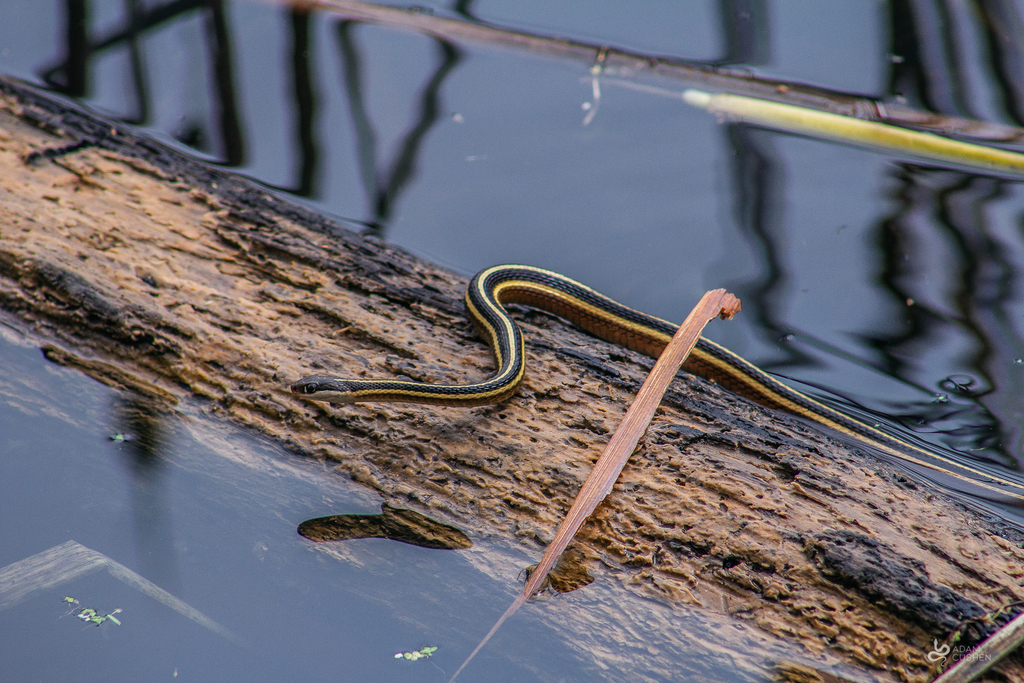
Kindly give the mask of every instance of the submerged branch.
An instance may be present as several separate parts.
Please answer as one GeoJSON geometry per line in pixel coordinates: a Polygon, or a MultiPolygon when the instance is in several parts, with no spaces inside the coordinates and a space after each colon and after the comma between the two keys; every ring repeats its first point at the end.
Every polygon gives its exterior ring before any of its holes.
{"type": "Polygon", "coordinates": [[[728,93],[745,95],[864,120],[880,122],[982,141],[1024,144],[1024,129],[1001,124],[944,115],[789,81],[764,78],[753,74],[727,70],[694,61],[653,55],[570,39],[548,37],[500,27],[435,16],[422,10],[399,8],[351,0],[311,0],[302,6],[330,12],[352,19],[428,34],[444,40],[479,42],[583,62],[594,66],[598,73],[611,69],[620,70],[625,74],[649,74],[678,79],[728,93]]]}

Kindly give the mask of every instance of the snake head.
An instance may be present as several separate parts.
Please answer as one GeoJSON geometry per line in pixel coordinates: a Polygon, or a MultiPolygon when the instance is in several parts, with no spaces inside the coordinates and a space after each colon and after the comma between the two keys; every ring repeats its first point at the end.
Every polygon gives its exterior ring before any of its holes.
{"type": "Polygon", "coordinates": [[[305,377],[291,385],[290,389],[293,394],[306,398],[336,403],[351,403],[350,393],[351,389],[345,381],[332,377],[315,375],[305,377]]]}
{"type": "Polygon", "coordinates": [[[291,385],[290,389],[293,394],[306,395],[306,396],[315,394],[319,390],[322,377],[312,376],[310,377],[306,377],[291,385]]]}

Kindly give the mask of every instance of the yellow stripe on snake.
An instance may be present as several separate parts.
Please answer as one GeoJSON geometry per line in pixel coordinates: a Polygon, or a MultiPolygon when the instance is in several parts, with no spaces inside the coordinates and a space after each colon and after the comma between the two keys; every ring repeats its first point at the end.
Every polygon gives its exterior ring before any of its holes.
{"type": "MultiPolygon", "coordinates": [[[[521,331],[502,304],[522,304],[548,311],[566,319],[598,337],[657,359],[677,329],[676,325],[625,306],[565,276],[539,268],[520,265],[498,265],[479,272],[470,282],[465,299],[468,316],[492,347],[499,368],[494,375],[481,382],[460,385],[443,385],[397,380],[363,380],[320,375],[308,376],[291,386],[291,391],[304,397],[335,403],[383,401],[424,403],[453,406],[474,406],[499,402],[511,396],[522,381],[525,368],[524,339],[521,331]]],[[[791,413],[907,463],[947,475],[981,490],[984,497],[1024,507],[1024,484],[908,442],[832,408],[784,384],[747,361],[714,342],[701,338],[682,369],[714,382],[761,405],[791,413]]]]}

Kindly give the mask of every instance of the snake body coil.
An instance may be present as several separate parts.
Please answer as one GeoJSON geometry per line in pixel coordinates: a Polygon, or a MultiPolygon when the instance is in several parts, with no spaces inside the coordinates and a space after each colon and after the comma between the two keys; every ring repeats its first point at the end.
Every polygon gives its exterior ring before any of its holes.
{"type": "MultiPolygon", "coordinates": [[[[483,382],[461,385],[437,385],[411,381],[347,379],[320,375],[306,377],[291,386],[292,392],[308,398],[335,403],[383,401],[424,403],[453,406],[474,406],[499,402],[511,396],[522,381],[525,368],[524,340],[521,330],[504,309],[503,304],[522,304],[548,311],[569,320],[599,338],[657,359],[677,330],[677,325],[625,306],[565,276],[539,268],[520,265],[498,265],[479,272],[470,282],[465,299],[468,315],[482,335],[490,342],[499,370],[483,382]]],[[[720,385],[759,404],[802,417],[898,459],[963,481],[978,489],[983,496],[1024,506],[1024,485],[912,444],[838,411],[786,385],[720,345],[701,337],[682,369],[720,385]]]]}

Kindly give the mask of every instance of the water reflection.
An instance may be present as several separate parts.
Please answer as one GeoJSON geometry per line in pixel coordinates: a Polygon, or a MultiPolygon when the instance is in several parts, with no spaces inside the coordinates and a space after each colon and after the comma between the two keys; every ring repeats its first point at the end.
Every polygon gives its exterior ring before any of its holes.
{"type": "Polygon", "coordinates": [[[143,574],[172,593],[180,592],[180,577],[174,545],[173,527],[164,479],[166,471],[163,417],[159,406],[146,398],[124,392],[116,399],[113,414],[115,432],[110,438],[116,443],[128,476],[131,495],[132,519],[137,558],[143,574]]]}
{"type": "Polygon", "coordinates": [[[891,33],[891,62],[888,89],[892,95],[912,105],[939,113],[984,118],[979,95],[984,93],[999,103],[1000,113],[1016,124],[1024,123],[1024,55],[1021,51],[1024,29],[1017,6],[1005,0],[977,0],[971,3],[931,2],[920,0],[891,0],[888,4],[891,33]],[[987,63],[983,81],[972,61],[976,49],[985,55],[987,63]]]}
{"type": "Polygon", "coordinates": [[[719,7],[726,50],[722,59],[715,63],[719,65],[741,64],[749,66],[760,65],[767,62],[770,49],[768,34],[769,14],[763,0],[720,0],[719,7]]]}
{"type": "MultiPolygon", "coordinates": [[[[446,680],[512,597],[519,568],[528,562],[522,550],[480,536],[470,551],[447,552],[376,540],[312,544],[295,534],[296,523],[323,509],[375,510],[380,497],[314,461],[286,454],[250,434],[207,420],[190,404],[166,419],[78,373],[56,368],[40,358],[37,339],[25,337],[17,345],[0,337],[0,388],[0,496],[4,521],[0,533],[0,676],[14,680],[81,681],[83,671],[100,671],[115,681],[190,677],[202,680],[403,681],[446,680]],[[124,469],[156,473],[165,520],[174,519],[180,592],[172,593],[142,566],[131,527],[141,496],[120,481],[124,469]],[[66,595],[115,616],[123,624],[99,629],[67,617],[66,595]],[[428,662],[395,661],[394,655],[428,646],[438,647],[428,662]],[[151,445],[117,450],[138,442],[151,445]]],[[[812,657],[730,615],[642,597],[614,580],[597,580],[588,589],[526,608],[473,664],[478,680],[620,680],[767,681],[774,662],[791,661],[854,673],[831,656],[812,657]]]]}
{"type": "Polygon", "coordinates": [[[956,49],[949,7],[943,2],[914,2],[910,0],[892,0],[888,5],[891,30],[890,47],[889,91],[918,105],[934,111],[969,115],[970,110],[966,106],[966,94],[961,72],[957,67],[956,49]]]}
{"type": "Polygon", "coordinates": [[[440,89],[461,59],[461,52],[449,41],[436,38],[438,64],[419,96],[419,103],[416,124],[411,127],[397,146],[397,153],[389,170],[383,173],[378,170],[376,135],[365,103],[360,52],[354,38],[357,22],[339,21],[336,29],[341,53],[345,87],[355,134],[360,177],[370,206],[370,218],[366,221],[367,233],[383,237],[401,192],[414,176],[420,147],[427,133],[437,122],[441,110],[440,89]]]}
{"type": "Polygon", "coordinates": [[[1006,0],[976,0],[974,6],[979,15],[988,54],[992,67],[992,76],[999,85],[1003,108],[1009,117],[1018,125],[1024,124],[1024,53],[1020,50],[1024,44],[1024,27],[1016,5],[1006,0]]]}
{"type": "Polygon", "coordinates": [[[778,342],[786,340],[793,330],[780,316],[785,310],[791,268],[785,261],[786,230],[780,214],[782,199],[785,195],[783,164],[773,148],[773,135],[744,124],[729,124],[724,131],[733,153],[731,171],[734,190],[734,220],[747,243],[758,255],[759,267],[755,277],[734,287],[744,303],[744,312],[757,320],[757,332],[784,357],[763,366],[776,372],[788,366],[810,366],[813,360],[797,346],[778,342]]]}
{"type": "MultiPolygon", "coordinates": [[[[246,161],[246,145],[240,120],[232,43],[224,2],[217,0],[181,0],[145,9],[137,0],[126,0],[122,25],[100,36],[90,36],[90,3],[86,0],[66,0],[66,53],[58,64],[41,69],[43,80],[52,88],[71,97],[88,97],[92,91],[89,76],[97,59],[109,51],[127,49],[134,113],[122,112],[118,118],[125,122],[143,126],[151,122],[151,96],[144,52],[140,42],[144,34],[197,12],[201,13],[205,30],[204,40],[215,87],[212,105],[220,126],[211,129],[201,118],[187,117],[173,133],[177,141],[213,155],[226,166],[240,166],[246,161]]],[[[419,150],[427,133],[436,124],[441,110],[440,89],[460,61],[461,53],[450,41],[437,38],[438,64],[419,95],[416,119],[397,146],[396,155],[385,171],[378,170],[377,138],[365,101],[360,50],[354,38],[355,21],[339,20],[335,24],[348,102],[356,140],[356,157],[369,206],[369,217],[363,221],[370,233],[383,237],[403,188],[414,178],[419,150]]],[[[313,12],[308,6],[297,4],[287,9],[290,38],[289,68],[295,112],[295,184],[278,188],[304,198],[319,196],[321,145],[317,139],[317,89],[314,75],[313,12]]],[[[468,15],[470,2],[459,10],[468,15]]]]}
{"type": "Polygon", "coordinates": [[[310,62],[312,51],[310,28],[312,18],[309,9],[296,5],[290,12],[292,35],[292,63],[294,98],[297,110],[296,125],[296,144],[298,158],[297,185],[290,191],[299,196],[306,197],[314,195],[318,169],[319,147],[315,139],[316,100],[310,62]]]}
{"type": "Polygon", "coordinates": [[[97,59],[109,51],[128,50],[135,113],[120,112],[119,120],[139,125],[149,124],[152,110],[147,64],[140,40],[147,32],[184,19],[195,12],[201,12],[211,73],[215,87],[214,116],[219,122],[218,135],[212,135],[201,118],[185,120],[174,133],[176,139],[198,150],[209,151],[215,142],[218,148],[216,154],[228,166],[238,166],[245,161],[245,143],[241,130],[234,72],[232,44],[223,0],[178,0],[146,8],[137,0],[127,0],[124,6],[125,12],[120,25],[98,36],[90,35],[91,3],[87,0],[65,0],[65,56],[58,63],[40,68],[42,80],[54,90],[76,98],[88,97],[94,91],[89,77],[96,67],[97,59]]]}
{"type": "Polygon", "coordinates": [[[1012,310],[1018,287],[1017,266],[1007,257],[1014,252],[1002,244],[989,217],[1008,196],[1005,180],[909,167],[897,174],[896,211],[878,224],[876,240],[883,265],[878,279],[890,296],[890,309],[897,311],[889,334],[863,335],[864,342],[878,353],[880,369],[887,374],[935,393],[941,399],[903,407],[902,421],[909,427],[944,425],[947,445],[965,455],[1021,471],[1021,378],[1014,362],[1024,351],[1019,332],[1014,326],[1012,310]],[[953,374],[928,387],[920,360],[931,348],[954,339],[972,374],[953,374]],[[944,253],[935,254],[935,244],[945,244],[944,253]],[[951,294],[937,299],[946,287],[951,294]]]}
{"type": "MultiPolygon", "coordinates": [[[[570,546],[559,557],[555,565],[549,572],[540,588],[540,592],[568,593],[587,586],[593,583],[595,579],[587,570],[585,554],[577,548],[570,546]]],[[[526,568],[521,574],[521,579],[524,586],[538,565],[534,564],[526,568]]]]}
{"type": "Polygon", "coordinates": [[[384,538],[427,548],[453,550],[470,548],[473,544],[467,535],[456,527],[439,522],[413,510],[396,508],[384,503],[380,515],[362,515],[358,514],[336,515],[308,520],[299,525],[298,533],[304,537],[315,542],[341,541],[372,538],[384,538]]]}

